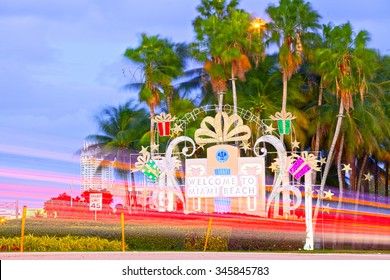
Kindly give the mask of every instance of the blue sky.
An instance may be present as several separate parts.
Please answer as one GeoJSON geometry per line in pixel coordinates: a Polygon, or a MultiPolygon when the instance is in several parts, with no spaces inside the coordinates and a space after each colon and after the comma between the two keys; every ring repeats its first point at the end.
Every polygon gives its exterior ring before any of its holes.
{"type": "MultiPolygon", "coordinates": [[[[176,42],[191,41],[194,37],[191,21],[197,16],[196,7],[201,0],[117,0],[113,1],[93,0],[75,0],[61,1],[39,0],[0,0],[0,77],[1,91],[0,114],[0,198],[12,199],[2,193],[2,184],[17,183],[17,178],[10,178],[4,170],[10,167],[23,170],[42,170],[78,174],[78,159],[72,154],[78,149],[82,147],[85,136],[98,132],[93,117],[106,105],[118,105],[134,97],[120,89],[130,79],[123,74],[122,69],[129,65],[122,56],[126,48],[137,46],[140,33],[144,32],[150,35],[158,34],[171,39],[176,42]],[[59,161],[59,165],[46,163],[53,160],[59,161]]],[[[388,15],[390,4],[389,0],[374,0],[362,3],[355,0],[312,0],[311,5],[322,17],[322,23],[332,22],[338,24],[350,21],[356,31],[366,29],[371,35],[370,47],[377,49],[383,54],[390,55],[389,31],[390,19],[388,15]]],[[[241,0],[239,6],[254,15],[266,19],[264,12],[267,5],[279,1],[241,0]]],[[[68,182],[61,186],[52,184],[49,186],[60,189],[57,193],[68,190],[68,182]]]]}

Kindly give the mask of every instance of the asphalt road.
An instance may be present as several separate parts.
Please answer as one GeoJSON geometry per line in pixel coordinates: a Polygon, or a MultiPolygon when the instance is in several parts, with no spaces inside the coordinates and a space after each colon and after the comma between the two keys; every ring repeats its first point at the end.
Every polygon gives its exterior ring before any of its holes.
{"type": "Polygon", "coordinates": [[[349,253],[341,254],[325,253],[327,254],[301,252],[303,253],[281,253],[245,252],[49,252],[45,253],[39,252],[14,252],[10,253],[0,253],[0,260],[390,260],[390,254],[383,254],[379,253],[375,254],[351,254],[349,253]]]}

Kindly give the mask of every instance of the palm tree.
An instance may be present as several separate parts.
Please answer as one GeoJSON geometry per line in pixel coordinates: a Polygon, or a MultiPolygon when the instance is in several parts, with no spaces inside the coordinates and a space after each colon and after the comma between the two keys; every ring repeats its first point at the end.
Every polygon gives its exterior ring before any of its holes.
{"type": "Polygon", "coordinates": [[[240,98],[238,104],[242,107],[248,109],[260,119],[266,119],[279,108],[281,104],[277,94],[281,90],[280,76],[281,76],[277,66],[277,57],[274,55],[267,55],[261,64],[259,64],[257,68],[253,68],[247,73],[246,78],[247,80],[245,84],[239,82],[237,85],[238,92],[245,98],[240,98]]]}
{"type": "Polygon", "coordinates": [[[129,48],[125,51],[124,56],[136,64],[137,70],[140,70],[141,82],[133,82],[127,85],[127,89],[134,89],[139,90],[139,96],[140,100],[147,103],[150,111],[150,143],[151,147],[155,143],[154,134],[154,123],[155,109],[160,103],[163,96],[167,97],[168,111],[171,106],[172,81],[183,73],[185,52],[185,45],[181,44],[175,44],[166,39],[160,38],[158,35],[154,36],[148,36],[145,34],[141,34],[141,42],[139,46],[135,48],[129,48]]]}
{"type": "MultiPolygon", "coordinates": [[[[390,119],[386,116],[381,101],[380,94],[375,94],[369,93],[364,99],[364,103],[360,102],[355,102],[354,109],[346,119],[346,127],[347,137],[346,142],[351,143],[345,147],[351,167],[354,162],[362,162],[360,159],[366,156],[369,157],[369,161],[362,161],[365,162],[373,162],[374,168],[373,173],[378,172],[378,159],[382,161],[389,152],[384,150],[382,145],[390,136],[390,119]]],[[[366,166],[361,165],[359,169],[361,171],[357,175],[357,181],[355,178],[351,178],[351,183],[355,183],[353,189],[359,190],[361,186],[361,179],[366,171],[366,166]]],[[[374,180],[378,180],[378,174],[377,173],[374,180]]]]}
{"type": "Polygon", "coordinates": [[[302,0],[280,0],[278,6],[272,4],[267,7],[266,12],[272,20],[267,25],[267,29],[270,34],[269,42],[275,42],[279,48],[279,60],[283,77],[283,89],[282,112],[286,113],[287,99],[287,84],[293,75],[299,68],[303,61],[304,48],[303,47],[305,40],[309,39],[314,34],[310,32],[315,30],[320,27],[318,22],[320,18],[319,14],[315,11],[314,11],[309,3],[302,0]]]}
{"type": "MultiPolygon", "coordinates": [[[[367,79],[373,75],[376,58],[376,53],[372,50],[367,49],[368,35],[367,31],[361,31],[355,36],[350,24],[347,23],[331,29],[327,35],[328,47],[323,49],[319,49],[317,53],[319,59],[323,61],[319,67],[319,72],[322,73],[322,78],[325,85],[327,85],[329,90],[339,97],[340,103],[335,130],[330,148],[328,153],[328,157],[321,182],[320,191],[323,191],[332,161],[333,155],[340,132],[345,110],[348,115],[353,106],[352,96],[359,93],[362,99],[367,90],[367,79]]],[[[315,210],[314,219],[315,221],[318,214],[320,199],[319,199],[315,210]]]]}
{"type": "Polygon", "coordinates": [[[264,54],[264,45],[262,42],[264,29],[261,26],[257,28],[253,27],[251,15],[242,10],[237,9],[238,1],[231,1],[228,3],[225,1],[202,1],[202,5],[197,7],[200,14],[194,21],[194,26],[198,41],[196,45],[198,47],[196,57],[200,60],[205,62],[205,68],[210,77],[213,91],[218,95],[219,108],[221,109],[223,100],[223,94],[228,88],[226,80],[230,79],[231,81],[233,108],[234,113],[237,113],[237,99],[236,80],[245,81],[245,74],[251,67],[249,56],[253,55],[257,57],[256,66],[258,63],[258,58],[264,54]]]}
{"type": "Polygon", "coordinates": [[[222,64],[229,69],[233,96],[233,109],[234,113],[237,113],[237,106],[236,77],[241,81],[245,81],[245,73],[252,67],[247,54],[253,46],[262,46],[258,42],[252,43],[249,39],[249,32],[251,25],[251,18],[249,14],[240,10],[232,10],[230,16],[223,19],[221,23],[222,32],[216,36],[215,44],[212,45],[210,50],[213,55],[221,58],[222,64]]]}
{"type": "MultiPolygon", "coordinates": [[[[193,54],[196,59],[205,63],[204,67],[210,78],[213,92],[217,95],[220,109],[222,111],[223,94],[227,89],[226,81],[228,77],[226,74],[225,66],[227,55],[223,58],[222,56],[221,45],[217,38],[225,40],[227,23],[226,24],[226,19],[230,18],[232,11],[235,11],[238,4],[238,0],[230,0],[229,2],[225,0],[202,0],[201,4],[197,7],[198,15],[193,22],[194,30],[196,34],[196,43],[193,44],[193,54]]],[[[223,47],[227,47],[225,43],[223,47]]]]}
{"type": "MultiPolygon", "coordinates": [[[[101,134],[95,134],[87,136],[86,139],[95,142],[90,148],[100,148],[100,155],[107,161],[113,161],[115,171],[124,183],[124,187],[126,196],[126,206],[130,206],[130,201],[128,179],[128,175],[131,169],[131,161],[130,154],[140,148],[139,140],[147,130],[147,114],[144,109],[142,109],[134,105],[130,102],[128,102],[123,105],[119,105],[118,107],[108,106],[102,110],[102,111],[96,118],[97,123],[101,134]]],[[[132,195],[136,201],[135,192],[134,176],[132,177],[132,195]]]]}

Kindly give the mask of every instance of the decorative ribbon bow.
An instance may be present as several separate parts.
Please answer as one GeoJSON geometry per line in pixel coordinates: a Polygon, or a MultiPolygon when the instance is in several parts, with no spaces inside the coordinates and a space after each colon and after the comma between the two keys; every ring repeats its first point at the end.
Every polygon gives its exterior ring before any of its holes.
{"type": "Polygon", "coordinates": [[[296,116],[293,116],[292,113],[288,112],[283,112],[284,111],[280,112],[276,112],[274,117],[272,114],[270,117],[270,119],[275,120],[292,120],[296,118],[296,116]]]}
{"type": "Polygon", "coordinates": [[[204,118],[201,124],[201,127],[195,131],[195,139],[196,143],[200,144],[217,143],[223,143],[233,141],[244,141],[249,139],[251,132],[249,127],[243,124],[243,120],[236,114],[229,116],[224,112],[218,112],[214,118],[210,116],[204,118]]]}
{"type": "Polygon", "coordinates": [[[153,121],[157,123],[166,122],[172,122],[176,120],[176,117],[174,116],[172,117],[169,113],[167,114],[163,112],[159,115],[155,116],[153,120],[155,120],[153,121]]]}
{"type": "Polygon", "coordinates": [[[317,160],[315,155],[306,151],[302,152],[301,156],[306,164],[308,164],[312,169],[316,171],[320,171],[320,168],[317,166],[318,160],[317,160]]]}

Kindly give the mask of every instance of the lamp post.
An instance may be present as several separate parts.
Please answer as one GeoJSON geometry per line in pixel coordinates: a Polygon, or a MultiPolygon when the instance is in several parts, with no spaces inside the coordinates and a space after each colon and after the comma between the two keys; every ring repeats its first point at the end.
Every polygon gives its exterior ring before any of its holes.
{"type": "Polygon", "coordinates": [[[259,54],[259,56],[256,55],[256,69],[257,67],[259,62],[259,58],[262,57],[264,57],[265,52],[262,46],[264,45],[261,42],[262,37],[262,33],[266,30],[266,21],[261,19],[262,18],[253,18],[251,22],[250,30],[248,31],[252,31],[255,35],[259,36],[254,40],[260,45],[255,45],[254,49],[256,54],[257,50],[259,54]],[[257,41],[258,39],[258,43],[257,41]]]}
{"type": "Polygon", "coordinates": [[[266,26],[266,21],[265,21],[260,18],[254,18],[251,23],[253,29],[258,30],[259,34],[262,30],[265,30],[266,29],[265,24],[266,26]]]}

